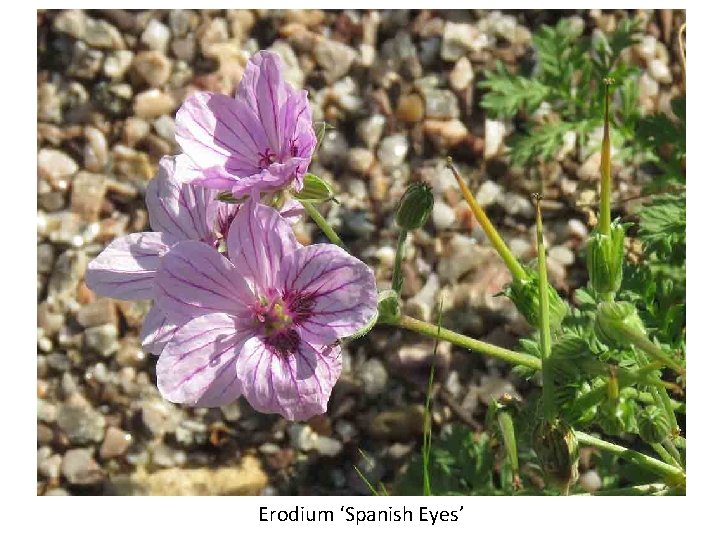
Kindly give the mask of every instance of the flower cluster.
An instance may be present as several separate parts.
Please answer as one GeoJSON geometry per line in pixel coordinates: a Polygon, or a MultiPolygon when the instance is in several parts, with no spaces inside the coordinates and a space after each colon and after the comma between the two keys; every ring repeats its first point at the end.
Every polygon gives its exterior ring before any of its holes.
{"type": "Polygon", "coordinates": [[[202,91],[190,97],[178,111],[176,135],[184,153],[162,158],[157,176],[148,185],[146,199],[152,232],[135,233],[115,240],[89,265],[85,283],[98,294],[126,300],[154,299],[142,330],[142,344],[147,351],[158,355],[157,385],[164,398],[177,403],[208,407],[221,406],[243,395],[257,411],[278,413],[291,420],[301,420],[325,412],[331,390],[339,376],[342,364],[339,340],[366,328],[377,317],[377,296],[373,270],[335,245],[300,245],[290,225],[301,216],[302,206],[290,198],[278,209],[262,201],[269,199],[277,206],[277,193],[284,189],[300,190],[316,144],[306,91],[297,91],[282,79],[278,55],[262,50],[250,59],[234,98],[202,91]],[[245,202],[233,204],[218,200],[222,190],[245,202]]]}

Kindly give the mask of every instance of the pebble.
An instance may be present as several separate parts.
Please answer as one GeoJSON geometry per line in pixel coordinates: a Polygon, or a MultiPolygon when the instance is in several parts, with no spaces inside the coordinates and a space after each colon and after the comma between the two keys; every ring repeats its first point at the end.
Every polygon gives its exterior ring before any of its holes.
{"type": "Polygon", "coordinates": [[[409,148],[409,144],[405,135],[401,134],[396,134],[384,138],[380,144],[377,155],[380,162],[384,170],[389,171],[401,165],[405,160],[409,148]]]}
{"type": "Polygon", "coordinates": [[[464,56],[456,62],[456,63],[449,75],[449,81],[451,88],[457,91],[461,91],[470,86],[474,77],[472,66],[468,58],[464,56]]]}
{"type": "Polygon", "coordinates": [[[352,47],[336,41],[328,39],[323,39],[319,41],[314,50],[315,58],[319,66],[323,69],[327,79],[330,83],[334,82],[347,74],[353,64],[358,57],[357,52],[352,47]]]}
{"type": "Polygon", "coordinates": [[[346,139],[343,133],[339,130],[332,129],[327,131],[318,152],[317,157],[322,165],[334,170],[341,169],[345,164],[348,157],[349,147],[346,139]]]}
{"type": "Polygon", "coordinates": [[[105,474],[93,457],[93,453],[92,449],[84,448],[75,448],[67,451],[63,457],[61,468],[62,474],[70,484],[77,485],[91,485],[100,483],[104,480],[105,474]]]}
{"type": "Polygon", "coordinates": [[[455,224],[456,217],[454,209],[441,200],[437,200],[434,205],[432,212],[432,217],[434,225],[437,230],[442,231],[450,228],[455,224]]]}
{"type": "Polygon", "coordinates": [[[329,457],[334,457],[341,453],[344,445],[338,440],[328,437],[320,435],[314,440],[313,449],[317,451],[321,455],[329,457]]]}
{"type": "Polygon", "coordinates": [[[62,404],[59,408],[58,412],[57,421],[58,426],[68,437],[71,443],[79,445],[102,441],[106,422],[104,416],[87,405],[62,404]]]}
{"type": "Polygon", "coordinates": [[[413,123],[423,120],[425,107],[422,97],[417,94],[409,94],[407,95],[401,95],[396,106],[395,113],[397,119],[404,122],[413,123]]]}
{"type": "Polygon", "coordinates": [[[350,148],[348,155],[348,164],[351,170],[364,175],[368,173],[374,162],[374,154],[368,149],[360,147],[350,148]]]}
{"type": "Polygon", "coordinates": [[[520,396],[511,382],[503,378],[495,376],[483,376],[481,379],[481,383],[478,389],[478,396],[485,405],[489,405],[494,400],[498,399],[505,394],[508,394],[516,399],[520,399],[520,396]]]}
{"type": "Polygon", "coordinates": [[[86,43],[92,47],[107,49],[121,49],[125,48],[125,43],[119,31],[111,24],[103,20],[88,18],[86,20],[86,26],[80,39],[83,39],[86,43]]]}
{"type": "Polygon", "coordinates": [[[118,336],[118,330],[116,324],[105,324],[98,326],[84,329],[84,341],[85,345],[89,350],[98,354],[103,357],[108,357],[114,354],[119,349],[118,336]]]}
{"type": "Polygon", "coordinates": [[[480,32],[479,27],[464,23],[456,23],[449,21],[445,24],[443,34],[441,52],[442,60],[454,62],[458,60],[464,55],[470,53],[476,53],[489,44],[489,37],[485,34],[480,32]]]}
{"type": "Polygon", "coordinates": [[[87,17],[83,11],[79,9],[61,11],[53,21],[53,27],[56,31],[68,34],[77,39],[82,39],[87,26],[87,17]]]}
{"type": "Polygon", "coordinates": [[[314,448],[315,439],[317,438],[317,434],[313,432],[312,428],[308,424],[294,423],[288,427],[288,435],[291,443],[294,448],[303,452],[308,452],[314,448]]]}
{"type": "Polygon", "coordinates": [[[340,419],[336,422],[335,427],[335,431],[343,442],[346,443],[350,442],[357,434],[357,430],[353,424],[349,421],[340,419]]]}
{"type": "Polygon", "coordinates": [[[428,118],[446,120],[458,118],[460,114],[456,95],[451,91],[444,89],[427,89],[423,92],[425,100],[425,116],[428,118]]]}
{"type": "Polygon", "coordinates": [[[491,180],[485,180],[476,193],[476,200],[482,207],[486,207],[498,202],[503,191],[502,186],[491,180]]]}
{"type": "Polygon", "coordinates": [[[38,449],[37,456],[37,469],[40,474],[46,478],[52,480],[57,480],[60,476],[62,462],[63,458],[58,454],[52,454],[52,450],[48,447],[42,447],[38,449]]]}
{"type": "Polygon", "coordinates": [[[580,239],[585,239],[588,235],[588,230],[586,225],[581,221],[577,219],[573,218],[568,220],[567,227],[568,235],[576,237],[580,239]]]}
{"type": "Polygon", "coordinates": [[[405,407],[381,411],[373,418],[369,427],[369,432],[372,438],[396,441],[405,441],[422,434],[424,422],[424,410],[422,406],[418,405],[409,405],[405,407]]]}
{"type": "Polygon", "coordinates": [[[535,210],[533,205],[529,198],[525,196],[510,192],[503,197],[501,203],[507,213],[514,216],[520,216],[524,218],[532,218],[535,214],[535,210]]]}
{"type": "Polygon", "coordinates": [[[84,134],[87,141],[83,151],[84,165],[86,169],[92,172],[99,172],[103,170],[108,160],[108,151],[107,142],[104,134],[97,128],[90,126],[86,126],[84,130],[84,134]]]}
{"type": "Polygon", "coordinates": [[[383,115],[375,114],[359,122],[357,129],[358,135],[368,148],[373,149],[376,147],[383,133],[385,127],[386,119],[383,115]]]}
{"type": "Polygon", "coordinates": [[[57,259],[48,283],[48,299],[52,298],[65,299],[73,297],[87,266],[87,258],[84,251],[72,250],[65,250],[57,259]]]}
{"type": "Polygon", "coordinates": [[[654,79],[660,83],[668,84],[672,83],[673,79],[672,74],[667,64],[666,64],[659,59],[653,59],[648,66],[648,70],[650,74],[654,79]]]}
{"type": "Polygon", "coordinates": [[[595,152],[588,157],[578,169],[577,175],[580,180],[589,181],[599,180],[600,176],[600,170],[601,156],[600,152],[595,152]]]}
{"type": "Polygon", "coordinates": [[[567,247],[563,245],[553,246],[548,250],[548,256],[560,264],[564,266],[570,266],[574,263],[575,257],[573,251],[567,247]]]}
{"type": "Polygon", "coordinates": [[[362,386],[366,395],[373,397],[379,395],[385,391],[388,381],[388,374],[386,369],[384,363],[376,359],[369,359],[358,367],[356,375],[362,386]]]}
{"type": "Polygon", "coordinates": [[[106,55],[103,65],[103,74],[107,77],[113,80],[118,81],[122,79],[129,68],[132,64],[134,56],[133,52],[125,50],[120,50],[118,51],[114,51],[106,55]]]}
{"type": "Polygon", "coordinates": [[[519,259],[523,260],[527,260],[532,254],[534,249],[531,243],[527,239],[520,237],[514,237],[508,240],[508,245],[513,255],[519,259]]]}
{"type": "Polygon", "coordinates": [[[60,372],[68,371],[71,367],[71,362],[67,355],[62,353],[52,353],[47,355],[47,365],[57,371],[60,372]]]}
{"type": "Polygon", "coordinates": [[[603,484],[602,479],[598,473],[594,470],[590,470],[581,474],[579,478],[579,483],[582,488],[587,492],[592,493],[602,488],[603,484]]]}
{"type": "Polygon", "coordinates": [[[133,106],[134,114],[142,118],[150,119],[174,112],[176,105],[174,98],[172,96],[157,89],[151,89],[135,95],[133,106]]]}
{"type": "Polygon", "coordinates": [[[37,245],[37,271],[40,273],[49,273],[52,269],[55,258],[54,253],[54,249],[51,244],[43,243],[37,245]]]}
{"type": "Polygon", "coordinates": [[[505,123],[485,118],[485,123],[484,138],[485,136],[484,154],[485,158],[491,158],[497,156],[500,152],[502,147],[506,129],[504,124],[505,123]]]}
{"type": "Polygon", "coordinates": [[[72,56],[70,64],[67,69],[69,75],[82,79],[93,79],[102,67],[104,56],[102,52],[97,50],[91,49],[83,42],[78,41],[73,44],[72,56]]]}
{"type": "Polygon", "coordinates": [[[440,120],[426,119],[423,124],[424,131],[429,135],[440,137],[440,146],[447,147],[451,147],[456,145],[465,140],[469,132],[467,128],[460,119],[444,120],[440,120]]]}
{"type": "Polygon", "coordinates": [[[143,423],[155,437],[162,437],[165,433],[174,431],[179,426],[179,417],[178,412],[171,403],[162,400],[147,400],[142,405],[142,417],[143,423]]]}
{"type": "Polygon", "coordinates": [[[164,85],[168,80],[171,74],[172,64],[170,60],[159,50],[142,51],[136,55],[132,64],[134,70],[144,81],[149,86],[155,88],[164,85]]]}
{"type": "Polygon", "coordinates": [[[76,175],[72,185],[72,192],[70,206],[72,211],[87,221],[96,221],[104,201],[106,190],[106,178],[102,175],[82,171],[76,175]]]}
{"type": "Polygon", "coordinates": [[[293,49],[288,43],[280,40],[276,40],[269,49],[279,55],[283,66],[283,78],[292,84],[296,88],[302,88],[305,82],[305,74],[293,49]]]}
{"type": "Polygon", "coordinates": [[[179,9],[174,9],[170,11],[168,18],[169,25],[172,32],[175,37],[183,37],[196,27],[199,21],[198,14],[191,10],[179,9]]]}
{"type": "Polygon", "coordinates": [[[156,51],[165,52],[167,48],[171,35],[170,29],[165,25],[153,18],[147,25],[140,39],[142,43],[146,45],[151,49],[156,51]]]}
{"type": "Polygon", "coordinates": [[[101,298],[81,307],[77,317],[78,322],[85,328],[108,324],[117,325],[117,315],[115,301],[109,298],[101,298]]]}
{"type": "Polygon", "coordinates": [[[44,399],[38,398],[37,401],[37,420],[50,424],[55,422],[57,418],[57,406],[54,404],[44,399]]]}
{"type": "Polygon", "coordinates": [[[69,156],[61,151],[47,148],[43,148],[38,152],[37,161],[38,172],[39,176],[51,182],[68,181],[79,169],[78,164],[69,156]]]}

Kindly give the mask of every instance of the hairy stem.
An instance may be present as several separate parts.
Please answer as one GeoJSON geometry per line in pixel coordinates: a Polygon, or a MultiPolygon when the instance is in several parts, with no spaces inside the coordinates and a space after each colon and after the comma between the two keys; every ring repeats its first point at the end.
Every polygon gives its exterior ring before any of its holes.
{"type": "Polygon", "coordinates": [[[326,237],[334,244],[346,250],[347,252],[347,249],[337,234],[332,227],[312,203],[306,202],[301,200],[300,202],[313,220],[321,230],[326,237]]]}
{"type": "Polygon", "coordinates": [[[654,458],[641,453],[601,439],[583,432],[576,431],[576,436],[579,443],[584,446],[591,446],[618,456],[635,464],[649,471],[655,472],[663,477],[672,480],[673,484],[685,485],[685,474],[681,469],[654,458]]]}
{"type": "Polygon", "coordinates": [[[523,366],[537,370],[541,369],[541,360],[528,354],[520,353],[465,336],[447,329],[403,315],[395,322],[387,323],[434,338],[441,339],[475,352],[488,355],[511,364],[523,366]]]}
{"type": "Polygon", "coordinates": [[[398,238],[397,246],[394,263],[392,278],[392,289],[396,291],[400,295],[403,282],[402,267],[402,262],[404,258],[407,235],[407,229],[401,229],[398,238]]]}
{"type": "Polygon", "coordinates": [[[448,158],[448,166],[451,170],[465,199],[478,222],[496,251],[500,256],[510,271],[514,279],[519,280],[526,279],[527,275],[521,264],[516,259],[471,192],[462,177],[452,163],[448,158]]]}
{"type": "Polygon", "coordinates": [[[605,79],[605,105],[604,128],[601,151],[601,158],[600,173],[601,177],[600,194],[600,213],[598,226],[602,234],[610,235],[611,229],[611,210],[610,212],[612,186],[611,173],[609,119],[609,101],[611,80],[605,79]]]}
{"type": "Polygon", "coordinates": [[[591,493],[578,494],[581,496],[616,496],[627,495],[631,496],[654,495],[669,495],[674,489],[662,483],[655,483],[622,488],[603,490],[591,493]]]}
{"type": "Polygon", "coordinates": [[[536,227],[537,233],[536,238],[538,258],[539,296],[539,309],[541,352],[542,357],[543,399],[543,410],[545,417],[548,421],[556,416],[555,389],[553,374],[548,360],[550,356],[552,347],[551,342],[548,297],[548,281],[542,219],[540,204],[541,196],[535,195],[536,207],[536,227]]]}

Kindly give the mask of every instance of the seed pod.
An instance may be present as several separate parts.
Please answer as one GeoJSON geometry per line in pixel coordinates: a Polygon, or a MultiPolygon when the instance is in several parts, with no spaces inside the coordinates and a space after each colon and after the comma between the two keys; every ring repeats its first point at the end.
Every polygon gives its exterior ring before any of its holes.
{"type": "Polygon", "coordinates": [[[637,419],[639,435],[644,441],[651,444],[655,443],[659,443],[663,441],[670,435],[671,427],[667,416],[664,411],[657,407],[652,405],[647,407],[638,414],[637,419]]]}
{"type": "Polygon", "coordinates": [[[645,336],[645,329],[636,309],[633,305],[628,302],[604,302],[598,305],[595,327],[596,333],[599,339],[608,346],[621,349],[627,347],[632,343],[628,338],[628,332],[645,336]]]}
{"type": "Polygon", "coordinates": [[[614,293],[618,291],[621,285],[623,269],[625,231],[622,225],[616,222],[611,224],[609,235],[596,230],[589,236],[587,247],[587,261],[590,284],[595,291],[601,293],[614,293]]]}
{"type": "Polygon", "coordinates": [[[400,228],[407,230],[414,230],[422,227],[427,221],[432,212],[434,201],[432,190],[430,186],[424,182],[413,182],[406,190],[398,206],[395,216],[395,221],[400,228]]]}
{"type": "Polygon", "coordinates": [[[293,193],[294,198],[301,201],[317,203],[324,202],[332,199],[334,195],[330,186],[327,182],[315,175],[310,173],[306,173],[303,182],[303,188],[301,191],[293,193]]]}
{"type": "Polygon", "coordinates": [[[543,470],[549,481],[567,492],[570,486],[577,481],[579,453],[577,439],[571,426],[561,419],[556,419],[549,421],[542,421],[536,428],[533,435],[533,446],[543,470]]]}
{"type": "MultiPolygon", "coordinates": [[[[531,326],[538,328],[540,324],[539,315],[539,275],[534,269],[526,268],[526,279],[513,279],[505,293],[508,298],[513,302],[526,319],[531,326]]],[[[559,328],[568,311],[567,305],[557,292],[554,287],[548,285],[548,300],[550,327],[552,330],[559,328]]]]}

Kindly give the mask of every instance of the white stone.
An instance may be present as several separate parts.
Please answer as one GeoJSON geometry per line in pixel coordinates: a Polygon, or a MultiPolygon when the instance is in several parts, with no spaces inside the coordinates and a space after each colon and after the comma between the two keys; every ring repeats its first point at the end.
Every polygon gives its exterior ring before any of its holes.
{"type": "Polygon", "coordinates": [[[489,119],[485,119],[485,139],[484,154],[485,158],[491,158],[499,154],[503,143],[503,139],[506,131],[505,126],[502,122],[489,119]]]}

